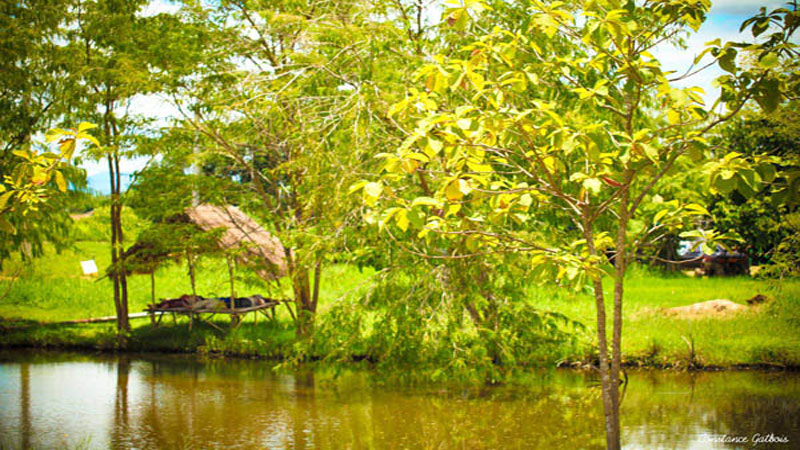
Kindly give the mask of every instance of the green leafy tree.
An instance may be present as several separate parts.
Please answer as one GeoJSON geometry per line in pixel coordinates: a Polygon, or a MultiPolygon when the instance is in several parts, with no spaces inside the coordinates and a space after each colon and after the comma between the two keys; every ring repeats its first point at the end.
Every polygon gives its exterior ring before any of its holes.
{"type": "Polygon", "coordinates": [[[727,185],[710,199],[710,209],[719,228],[735,230],[741,235],[751,256],[757,263],[766,263],[770,261],[773,250],[785,238],[794,232],[792,225],[783,219],[785,215],[796,210],[799,199],[796,194],[800,189],[800,178],[797,173],[800,168],[800,116],[796,101],[781,106],[771,113],[751,111],[726,124],[715,140],[716,145],[750,158],[767,156],[772,158],[772,167],[763,167],[762,174],[771,178],[771,182],[752,187],[744,184],[738,190],[732,190],[727,185]]]}
{"type": "Polygon", "coordinates": [[[298,315],[298,334],[308,335],[317,307],[322,266],[354,236],[356,203],[345,192],[372,161],[364,157],[366,149],[389,148],[397,126],[385,113],[403,90],[407,61],[422,57],[419,53],[429,30],[422,5],[406,2],[223,1],[211,8],[204,4],[187,3],[184,11],[200,23],[209,25],[216,37],[208,48],[205,69],[175,97],[186,113],[183,128],[193,130],[198,142],[198,161],[206,172],[238,179],[251,193],[241,206],[260,217],[283,242],[298,315]]]}
{"type": "Polygon", "coordinates": [[[46,147],[38,151],[35,147],[13,150],[14,155],[19,162],[0,179],[0,233],[4,238],[0,250],[0,260],[7,258],[14,249],[22,249],[22,257],[27,258],[41,253],[44,240],[49,240],[57,245],[63,242],[57,236],[67,234],[64,225],[69,219],[66,215],[67,208],[65,202],[70,196],[69,188],[71,183],[80,184],[83,179],[83,174],[70,164],[79,142],[87,141],[92,145],[97,145],[97,140],[87,131],[95,126],[82,122],[76,130],[53,129],[46,135],[49,143],[57,142],[57,151],[51,151],[46,147]]]}
{"type": "Polygon", "coordinates": [[[0,143],[3,151],[0,155],[0,167],[6,169],[14,163],[9,162],[14,156],[11,151],[30,144],[31,137],[38,132],[49,128],[52,121],[62,115],[68,106],[67,96],[76,86],[66,70],[69,54],[59,42],[64,36],[64,25],[69,17],[65,13],[71,1],[54,1],[4,2],[0,9],[0,72],[4,73],[0,81],[0,143]]]}
{"type": "MultiPolygon", "coordinates": [[[[70,223],[67,202],[76,200],[81,194],[75,190],[52,196],[45,201],[43,192],[56,192],[54,174],[60,174],[59,181],[76,186],[82,186],[84,176],[80,170],[72,166],[60,165],[57,170],[49,170],[37,159],[44,155],[57,156],[52,152],[42,148],[33,138],[39,131],[51,128],[68,107],[67,95],[77,87],[65,69],[69,54],[59,43],[64,36],[65,11],[69,1],[33,1],[29,2],[5,2],[0,8],[0,87],[0,174],[7,175],[2,182],[11,190],[16,190],[13,201],[9,196],[7,206],[17,203],[15,208],[4,208],[1,224],[6,233],[0,247],[0,260],[19,250],[23,258],[40,255],[45,241],[53,243],[58,250],[68,243],[66,231],[70,223]],[[11,186],[22,170],[32,170],[38,166],[38,181],[47,174],[51,177],[47,183],[37,187],[38,194],[29,189],[11,186]]],[[[30,174],[20,183],[30,181],[30,174]]]]}
{"type": "MultiPolygon", "coordinates": [[[[472,43],[449,54],[436,56],[417,72],[420,81],[390,112],[408,125],[408,137],[395,152],[380,155],[385,161],[380,180],[356,184],[367,204],[382,208],[381,223],[401,242],[412,243],[424,253],[451,258],[484,257],[498,253],[526,253],[529,264],[542,280],[559,280],[560,284],[589,288],[594,296],[597,314],[597,339],[608,448],[620,448],[619,405],[624,278],[637,246],[644,241],[650,226],[642,220],[642,205],[655,202],[654,186],[673,175],[676,164],[711,159],[705,166],[714,190],[727,183],[760,183],[768,180],[759,175],[764,159],[745,160],[735,153],[714,157],[704,136],[714,127],[736,115],[751,100],[772,111],[796,83],[797,75],[771,70],[782,65],[797,65],[794,45],[788,40],[798,24],[797,12],[785,10],[759,16],[746,23],[757,36],[772,24],[777,28],[762,45],[713,42],[708,48],[716,63],[731,74],[718,79],[724,110],[718,115],[716,105],[705,105],[699,87],[676,88],[674,82],[691,76],[666,73],[650,52],[657,45],[699,28],[709,7],[709,1],[649,1],[641,4],[611,0],[569,3],[532,1],[518,7],[529,16],[523,28],[507,29],[497,26],[479,34],[472,43]],[[607,334],[606,294],[601,280],[607,276],[613,278],[611,343],[607,334]],[[748,68],[735,66],[736,52],[744,47],[755,53],[758,63],[748,68]],[[605,252],[614,251],[610,262],[605,252]]],[[[657,224],[671,215],[708,215],[701,205],[681,204],[656,212],[650,219],[657,224]]],[[[489,8],[477,2],[465,2],[448,11],[455,24],[462,27],[461,18],[489,8]]],[[[711,230],[690,232],[702,236],[705,251],[729,236],[711,230]]]]}
{"type": "Polygon", "coordinates": [[[137,153],[137,144],[153,117],[145,117],[131,109],[131,102],[138,96],[151,95],[171,90],[183,79],[191,75],[193,48],[199,45],[201,38],[196,29],[185,26],[179,18],[169,14],[144,16],[140,13],[148,1],[97,0],[93,1],[79,1],[67,8],[65,48],[69,55],[68,73],[77,79],[83,90],[71,94],[68,116],[77,115],[90,118],[99,125],[99,140],[101,145],[84,154],[86,158],[107,161],[110,176],[111,208],[111,255],[113,272],[109,275],[113,285],[118,331],[129,331],[127,279],[125,272],[119,269],[124,250],[124,239],[122,221],[123,196],[120,164],[122,160],[137,153]]]}

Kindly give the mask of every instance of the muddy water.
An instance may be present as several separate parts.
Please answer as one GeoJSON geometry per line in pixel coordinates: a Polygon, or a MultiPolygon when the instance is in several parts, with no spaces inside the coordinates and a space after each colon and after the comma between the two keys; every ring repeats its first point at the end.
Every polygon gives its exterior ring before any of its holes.
{"type": "MultiPolygon", "coordinates": [[[[596,379],[593,375],[566,371],[535,372],[525,387],[475,388],[444,388],[437,386],[406,388],[381,386],[367,373],[349,373],[335,379],[325,371],[273,374],[267,361],[207,361],[175,356],[90,356],[66,353],[1,352],[0,357],[0,448],[177,448],[414,449],[601,448],[603,444],[602,412],[596,379]]],[[[800,448],[800,373],[758,372],[681,373],[645,371],[632,373],[623,401],[623,439],[626,448],[800,448]]]]}

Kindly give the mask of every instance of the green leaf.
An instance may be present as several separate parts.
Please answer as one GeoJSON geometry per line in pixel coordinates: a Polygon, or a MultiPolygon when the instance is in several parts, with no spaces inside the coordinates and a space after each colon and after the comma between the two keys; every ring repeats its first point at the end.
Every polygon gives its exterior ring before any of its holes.
{"type": "Polygon", "coordinates": [[[364,187],[363,196],[364,200],[368,205],[373,206],[377,201],[381,194],[383,190],[383,184],[376,182],[368,182],[364,187]]]}
{"type": "Polygon", "coordinates": [[[672,125],[679,124],[681,120],[681,116],[679,112],[675,110],[671,109],[667,111],[667,116],[668,122],[672,125]]]}
{"type": "Polygon", "coordinates": [[[91,134],[85,133],[81,135],[81,138],[89,141],[96,146],[96,147],[101,148],[100,142],[93,136],[91,134]]]}
{"type": "Polygon", "coordinates": [[[392,105],[389,110],[387,114],[387,115],[390,119],[392,116],[405,109],[409,103],[409,99],[405,99],[392,105]]]}
{"type": "Polygon", "coordinates": [[[702,231],[698,230],[690,230],[688,231],[682,232],[680,233],[680,237],[687,238],[705,238],[705,234],[702,231]]]}
{"type": "Polygon", "coordinates": [[[0,195],[0,212],[2,212],[6,207],[6,206],[11,198],[15,193],[14,191],[8,191],[0,195]]]}
{"type": "Polygon", "coordinates": [[[459,188],[463,195],[468,195],[472,190],[472,189],[468,181],[463,179],[459,179],[458,182],[459,188]]]}
{"type": "Polygon", "coordinates": [[[363,180],[353,184],[349,189],[348,194],[351,194],[363,188],[368,182],[368,181],[363,180]]]}
{"type": "Polygon", "coordinates": [[[776,110],[780,102],[781,98],[778,79],[769,79],[764,81],[760,85],[759,94],[755,97],[758,104],[766,113],[770,113],[776,110]]]}
{"type": "Polygon", "coordinates": [[[15,234],[16,230],[13,225],[4,218],[5,217],[0,216],[0,231],[2,231],[8,234],[15,234]]]}
{"type": "Polygon", "coordinates": [[[413,226],[417,228],[422,228],[425,224],[425,218],[424,214],[417,209],[412,209],[407,212],[407,218],[411,224],[413,226]]]}
{"type": "Polygon", "coordinates": [[[765,163],[757,166],[756,170],[763,181],[767,183],[771,183],[775,179],[776,175],[776,171],[774,167],[771,163],[765,163]]]}
{"type": "Polygon", "coordinates": [[[595,194],[599,193],[602,187],[602,183],[599,179],[595,178],[588,178],[583,181],[583,187],[595,194]]]}
{"type": "Polygon", "coordinates": [[[401,209],[395,215],[395,220],[398,227],[403,231],[407,231],[408,229],[409,222],[407,214],[407,210],[401,209]]]}
{"type": "Polygon", "coordinates": [[[759,67],[766,69],[770,69],[778,66],[779,62],[778,57],[775,53],[768,53],[761,58],[759,62],[759,67]]]}
{"type": "Polygon", "coordinates": [[[471,127],[472,121],[471,119],[467,118],[461,118],[463,119],[459,119],[456,123],[459,128],[463,130],[467,130],[471,127]]]}
{"type": "Polygon", "coordinates": [[[75,139],[66,139],[61,141],[59,145],[62,155],[67,161],[71,158],[75,150],[76,146],[75,139]]]}
{"type": "Polygon", "coordinates": [[[659,155],[657,150],[652,146],[648,144],[644,143],[639,144],[642,149],[647,157],[648,158],[654,162],[658,160],[659,155]]]}
{"type": "Polygon", "coordinates": [[[63,174],[59,171],[55,171],[54,176],[56,183],[58,187],[61,192],[66,192],[68,187],[68,186],[63,174]]]}
{"type": "Polygon", "coordinates": [[[86,122],[81,122],[78,127],[78,132],[81,133],[83,132],[97,127],[97,125],[92,123],[86,122]]]}
{"type": "Polygon", "coordinates": [[[723,54],[718,60],[720,68],[732,74],[736,74],[736,67],[735,62],[737,54],[736,50],[732,48],[727,48],[723,54]]]}
{"type": "Polygon", "coordinates": [[[438,207],[439,203],[436,199],[429,197],[416,197],[411,203],[410,207],[421,206],[427,206],[438,207]]]}
{"type": "Polygon", "coordinates": [[[698,204],[689,204],[684,206],[684,209],[688,211],[703,215],[711,216],[710,212],[704,207],[698,204]]]}
{"type": "Polygon", "coordinates": [[[735,176],[727,179],[721,176],[716,177],[716,181],[715,185],[720,192],[724,194],[728,194],[732,192],[736,189],[737,183],[735,176]]]}
{"type": "Polygon", "coordinates": [[[50,143],[54,142],[58,140],[64,135],[70,133],[65,130],[58,128],[54,128],[50,130],[49,130],[47,134],[46,135],[46,142],[50,143]]]}
{"type": "Polygon", "coordinates": [[[440,141],[431,137],[428,137],[427,144],[434,153],[437,154],[440,152],[443,147],[443,143],[440,141]]]}
{"type": "Polygon", "coordinates": [[[449,201],[457,201],[462,199],[464,195],[461,189],[460,184],[458,179],[454,179],[446,186],[445,191],[445,195],[449,201]]]}

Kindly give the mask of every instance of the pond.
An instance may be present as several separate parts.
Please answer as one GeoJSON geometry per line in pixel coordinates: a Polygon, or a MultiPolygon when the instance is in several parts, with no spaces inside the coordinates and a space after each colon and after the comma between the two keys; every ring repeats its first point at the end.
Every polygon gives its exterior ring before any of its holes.
{"type": "MultiPolygon", "coordinates": [[[[0,448],[142,448],[395,449],[602,448],[604,443],[600,394],[595,374],[557,370],[533,372],[524,387],[402,387],[382,385],[366,372],[353,372],[334,377],[326,370],[273,373],[270,361],[208,360],[172,355],[97,355],[4,351],[0,353],[0,448]]],[[[800,448],[800,373],[747,371],[684,373],[657,371],[631,371],[622,406],[623,441],[626,448],[800,448]]]]}

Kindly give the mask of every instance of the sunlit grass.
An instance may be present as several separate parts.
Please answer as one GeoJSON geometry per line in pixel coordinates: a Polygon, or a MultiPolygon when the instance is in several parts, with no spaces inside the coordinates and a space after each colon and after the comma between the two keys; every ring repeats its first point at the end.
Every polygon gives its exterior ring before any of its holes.
{"type": "MultiPolygon", "coordinates": [[[[12,260],[5,263],[0,282],[0,293],[8,292],[0,301],[0,317],[51,322],[97,317],[111,316],[115,314],[111,281],[101,276],[82,276],[79,261],[94,258],[101,272],[110,264],[110,256],[107,243],[98,242],[78,242],[74,249],[57,254],[53,252],[26,267],[18,260],[12,260]],[[14,280],[10,279],[16,272],[21,275],[14,280]]],[[[358,270],[355,266],[333,265],[325,268],[320,289],[320,303],[321,307],[357,287],[374,271],[370,269],[358,270]]],[[[196,289],[199,296],[211,297],[230,295],[229,275],[226,260],[219,258],[205,258],[200,260],[197,271],[196,289]]],[[[176,263],[157,270],[155,280],[156,298],[174,298],[184,294],[191,294],[192,290],[187,268],[184,263],[176,263]]],[[[238,273],[234,285],[238,297],[258,294],[273,298],[287,298],[291,296],[291,288],[285,279],[279,284],[265,282],[244,270],[238,273]]],[[[151,285],[150,276],[136,274],[128,277],[129,309],[131,313],[142,311],[151,300],[151,285]]],[[[284,308],[278,308],[280,318],[290,318],[284,308]]]]}
{"type": "MultiPolygon", "coordinates": [[[[800,280],[772,282],[743,277],[715,278],[691,277],[680,274],[664,275],[636,266],[625,281],[623,349],[627,361],[633,364],[670,366],[760,364],[800,366],[800,280]],[[724,318],[687,319],[665,316],[660,309],[724,298],[743,304],[757,294],[767,295],[772,301],[752,311],[724,318]]],[[[1,345],[32,344],[46,346],[113,347],[117,345],[114,323],[70,325],[59,325],[54,322],[115,315],[110,280],[81,275],[79,260],[95,259],[102,271],[109,263],[108,246],[103,242],[78,242],[74,249],[57,255],[51,252],[26,268],[18,260],[6,261],[0,282],[0,294],[8,292],[0,301],[1,345]],[[13,284],[9,277],[18,272],[22,274],[13,284]],[[32,322],[36,327],[19,327],[32,322]]],[[[146,350],[218,352],[275,357],[291,353],[295,332],[291,318],[285,306],[278,306],[275,321],[249,314],[239,329],[231,330],[228,316],[216,316],[213,321],[222,331],[201,322],[189,330],[189,319],[165,316],[160,327],[152,328],[148,319],[133,319],[132,348],[146,350]]],[[[528,300],[539,309],[559,312],[589,327],[583,348],[588,353],[594,338],[595,306],[590,295],[547,287],[533,287],[528,300]]],[[[365,289],[374,270],[339,264],[324,267],[320,292],[320,314],[324,314],[335,300],[355,290],[365,289]]],[[[228,296],[230,291],[226,262],[220,259],[201,259],[198,271],[197,293],[204,296],[228,296]]],[[[156,272],[156,298],[171,298],[192,292],[185,264],[177,263],[156,272]]],[[[291,289],[287,281],[269,284],[240,270],[235,283],[237,295],[260,294],[276,298],[291,298],[291,289]]],[[[129,278],[130,312],[141,312],[150,301],[150,275],[134,275],[129,278]]],[[[588,356],[584,353],[549,358],[579,360],[588,356]]],[[[610,312],[612,285],[608,281],[605,285],[610,312]]]]}
{"type": "MultiPolygon", "coordinates": [[[[633,363],[686,366],[691,364],[709,366],[728,366],[742,364],[800,365],[800,280],[788,280],[779,282],[759,280],[746,277],[692,277],[679,274],[666,276],[640,268],[634,268],[626,280],[624,300],[623,351],[628,361],[633,363]],[[772,301],[750,311],[729,316],[689,319],[663,315],[662,309],[717,299],[726,299],[742,304],[757,294],[767,295],[772,301]]],[[[557,311],[582,322],[595,332],[596,314],[593,298],[588,295],[559,292],[554,295],[552,289],[533,288],[530,299],[540,308],[557,311]]],[[[607,308],[610,317],[613,287],[609,281],[605,285],[607,308]]]]}

